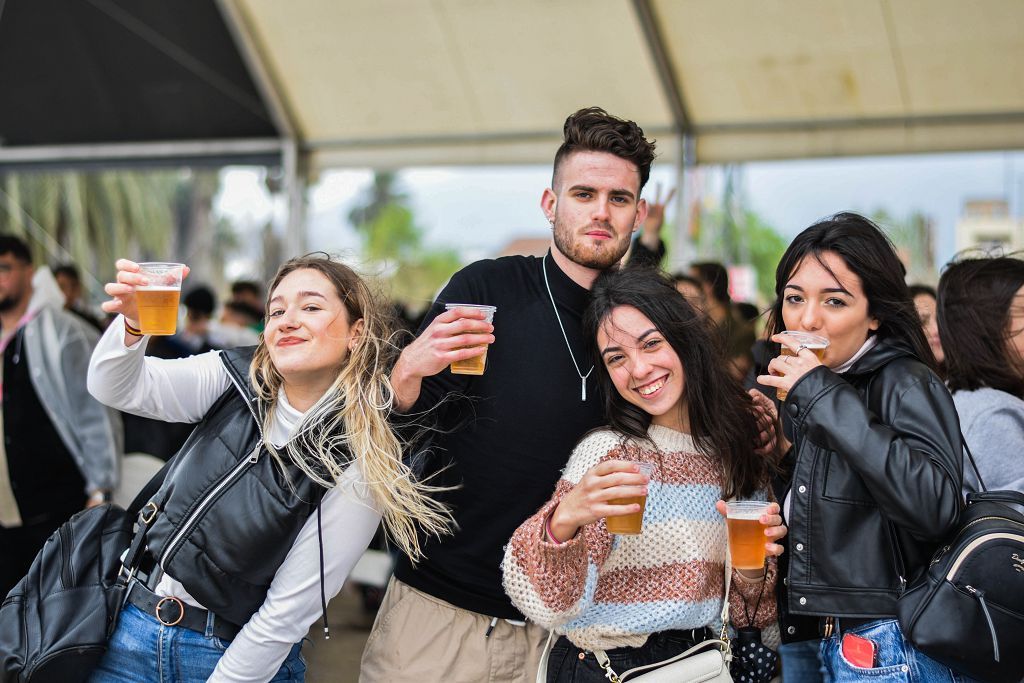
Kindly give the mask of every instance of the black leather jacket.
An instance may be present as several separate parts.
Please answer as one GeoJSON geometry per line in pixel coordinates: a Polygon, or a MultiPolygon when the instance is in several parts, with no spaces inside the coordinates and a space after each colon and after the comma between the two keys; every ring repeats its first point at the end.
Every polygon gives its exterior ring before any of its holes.
{"type": "Polygon", "coordinates": [[[784,579],[779,595],[782,636],[787,641],[818,637],[818,619],[798,619],[795,615],[879,617],[895,615],[895,602],[902,589],[892,549],[892,534],[902,550],[909,580],[925,569],[935,548],[956,523],[961,509],[962,447],[958,417],[951,397],[942,381],[904,347],[882,340],[842,376],[822,366],[802,377],[792,388],[782,408],[795,443],[783,462],[784,474],[775,484],[780,502],[788,489],[791,496],[786,553],[779,567],[784,579]]]}
{"type": "Polygon", "coordinates": [[[272,580],[301,529],[326,492],[289,462],[286,476],[265,448],[254,411],[256,399],[246,378],[254,347],[221,352],[221,358],[233,384],[216,402],[180,450],[160,489],[152,498],[161,510],[146,538],[149,553],[167,573],[183,584],[190,594],[219,617],[243,626],[263,603],[272,580]]]}

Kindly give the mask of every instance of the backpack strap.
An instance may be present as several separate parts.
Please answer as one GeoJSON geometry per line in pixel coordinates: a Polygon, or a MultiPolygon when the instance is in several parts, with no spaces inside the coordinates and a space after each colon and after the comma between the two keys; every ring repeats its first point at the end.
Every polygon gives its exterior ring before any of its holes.
{"type": "Polygon", "coordinates": [[[140,491],[126,509],[128,518],[138,520],[138,528],[122,561],[122,570],[119,575],[119,579],[124,578],[126,584],[130,581],[141,562],[145,545],[144,540],[147,532],[157,517],[157,505],[150,500],[161,487],[172,465],[179,457],[175,453],[161,468],[140,491]]]}
{"type": "Polygon", "coordinates": [[[960,432],[961,440],[963,448],[978,479],[982,492],[987,492],[988,490],[984,482],[979,469],[968,446],[965,438],[961,430],[960,432]]]}

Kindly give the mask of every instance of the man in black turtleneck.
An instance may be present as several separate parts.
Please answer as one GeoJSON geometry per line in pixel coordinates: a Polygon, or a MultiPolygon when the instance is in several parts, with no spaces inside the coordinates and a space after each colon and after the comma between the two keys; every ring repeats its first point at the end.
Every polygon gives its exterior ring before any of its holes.
{"type": "Polygon", "coordinates": [[[457,487],[440,496],[451,508],[456,523],[451,536],[422,539],[425,558],[415,565],[403,557],[399,562],[364,652],[360,682],[385,683],[454,680],[533,683],[546,632],[524,619],[503,593],[500,569],[503,547],[515,529],[548,499],[576,441],[589,430],[603,423],[603,412],[580,320],[596,275],[619,262],[648,211],[641,194],[654,156],[654,146],[635,123],[618,119],[595,107],[577,112],[565,120],[564,141],[555,156],[552,187],[543,191],[540,205],[554,232],[546,257],[508,257],[474,263],[455,274],[429,311],[417,340],[404,350],[391,375],[399,410],[414,414],[433,408],[451,391],[464,398],[442,402],[435,416],[445,430],[435,438],[423,472],[431,485],[457,487]],[[487,344],[487,368],[482,376],[454,375],[447,368],[452,361],[479,355],[487,344]],[[470,308],[445,312],[445,303],[489,304],[497,307],[493,326],[470,308]]]}

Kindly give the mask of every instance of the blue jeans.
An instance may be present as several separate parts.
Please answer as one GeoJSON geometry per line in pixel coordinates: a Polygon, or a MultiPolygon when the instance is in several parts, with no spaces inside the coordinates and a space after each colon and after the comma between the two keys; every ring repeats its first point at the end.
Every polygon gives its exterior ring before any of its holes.
{"type": "MultiPolygon", "coordinates": [[[[213,635],[209,626],[206,634],[179,627],[165,627],[154,617],[143,612],[133,605],[127,604],[122,610],[106,653],[90,678],[90,683],[183,683],[204,682],[209,678],[230,642],[213,635]]],[[[306,667],[300,653],[300,644],[296,644],[272,680],[276,682],[304,682],[306,667]]]]}
{"type": "Polygon", "coordinates": [[[824,681],[824,669],[820,654],[821,641],[816,639],[796,642],[780,645],[778,649],[782,665],[782,678],[785,683],[815,683],[824,681]]]}
{"type": "MultiPolygon", "coordinates": [[[[877,660],[875,668],[865,668],[854,666],[841,653],[841,632],[821,641],[821,656],[825,666],[827,680],[838,683],[869,680],[880,682],[935,683],[968,683],[973,680],[956,673],[945,666],[929,658],[917,650],[905,639],[897,622],[893,619],[882,619],[849,629],[841,629],[843,633],[852,633],[872,641],[876,646],[877,660]]],[[[840,629],[843,622],[839,619],[840,629]]]]}

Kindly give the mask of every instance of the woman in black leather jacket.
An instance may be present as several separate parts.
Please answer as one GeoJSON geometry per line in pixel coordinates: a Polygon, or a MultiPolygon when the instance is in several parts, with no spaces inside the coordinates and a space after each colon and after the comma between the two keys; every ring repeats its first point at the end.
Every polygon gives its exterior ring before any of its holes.
{"type": "MultiPolygon", "coordinates": [[[[895,617],[896,600],[904,586],[925,569],[938,543],[956,523],[961,508],[962,448],[956,411],[948,391],[933,371],[935,363],[904,281],[905,272],[890,242],[874,224],[858,214],[842,213],[809,227],[795,238],[778,265],[775,303],[769,325],[773,341],[789,348],[795,355],[774,357],[759,383],[789,392],[780,408],[792,443],[783,438],[782,473],[776,489],[789,529],[787,566],[778,568],[785,578],[778,594],[783,638],[788,642],[820,638],[819,659],[829,680],[859,680],[867,676],[906,681],[957,680],[952,672],[918,652],[904,638],[895,617]],[[811,332],[830,341],[822,360],[783,330],[811,332]],[[902,554],[903,572],[897,559],[896,546],[902,554]]],[[[783,671],[805,681],[817,675],[784,658],[783,671]]]]}

